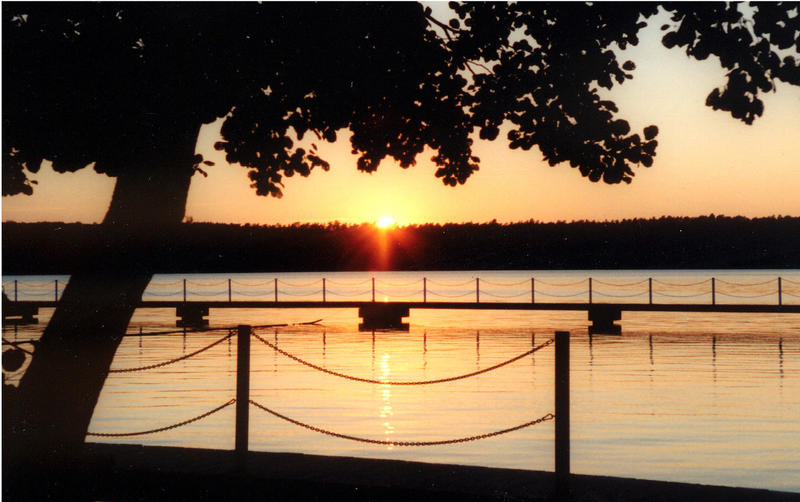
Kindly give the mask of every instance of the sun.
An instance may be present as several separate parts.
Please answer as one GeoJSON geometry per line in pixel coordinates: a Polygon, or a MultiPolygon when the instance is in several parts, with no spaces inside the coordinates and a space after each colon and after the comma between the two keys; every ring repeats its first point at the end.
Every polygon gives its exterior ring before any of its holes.
{"type": "Polygon", "coordinates": [[[385,217],[381,217],[376,223],[376,226],[383,229],[391,227],[396,225],[396,222],[394,218],[387,216],[383,216],[385,217]]]}

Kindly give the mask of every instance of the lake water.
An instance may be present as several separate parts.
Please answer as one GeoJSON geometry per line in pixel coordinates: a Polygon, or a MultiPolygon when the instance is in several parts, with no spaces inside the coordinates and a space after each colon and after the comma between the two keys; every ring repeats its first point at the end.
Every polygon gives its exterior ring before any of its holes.
{"type": "MultiPolygon", "coordinates": [[[[261,338],[312,364],[332,371],[383,382],[438,379],[469,373],[501,363],[551,339],[555,330],[571,331],[572,472],[800,491],[800,314],[663,313],[623,312],[622,336],[588,335],[586,311],[521,311],[411,310],[409,332],[359,332],[356,309],[211,309],[210,327],[288,323],[286,327],[254,329],[261,338]],[[295,324],[321,319],[318,325],[295,324]]],[[[182,299],[185,277],[188,299],[226,300],[231,299],[274,299],[276,277],[279,300],[322,300],[322,276],[327,300],[352,299],[371,300],[374,276],[376,300],[475,301],[531,301],[531,277],[536,302],[588,301],[588,277],[592,277],[593,302],[649,303],[651,279],[654,303],[778,303],[778,280],[781,276],[780,302],[800,305],[800,270],[760,271],[589,271],[459,272],[158,275],[145,293],[144,299],[182,299]]],[[[493,371],[453,382],[415,386],[361,383],[321,372],[296,362],[254,338],[252,342],[251,399],[294,420],[341,434],[386,441],[435,441],[479,435],[531,421],[554,411],[554,345],[493,371]]],[[[197,356],[155,369],[109,375],[89,429],[93,432],[130,432],[158,428],[195,417],[235,397],[236,339],[218,344],[197,356]]],[[[357,443],[304,429],[250,406],[250,449],[398,459],[545,470],[553,470],[553,421],[549,421],[492,438],[450,445],[417,447],[357,443]]],[[[224,331],[124,338],[111,369],[139,367],[167,361],[205,347],[228,334],[224,331]]],[[[230,406],[197,422],[172,430],[130,438],[88,438],[95,441],[233,449],[234,406],[230,406]]],[[[4,277],[3,288],[11,297],[16,279],[18,298],[43,299],[56,295],[55,279],[62,289],[68,277],[4,277]]],[[[134,315],[129,334],[175,328],[174,309],[139,309],[134,315]]],[[[52,310],[42,309],[39,325],[2,327],[5,340],[38,338],[52,310]]]]}

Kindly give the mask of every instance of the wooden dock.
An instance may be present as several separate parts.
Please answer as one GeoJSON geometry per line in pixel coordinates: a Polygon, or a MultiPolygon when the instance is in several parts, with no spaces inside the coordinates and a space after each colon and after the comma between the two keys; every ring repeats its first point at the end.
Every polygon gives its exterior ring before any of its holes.
{"type": "MultiPolygon", "coordinates": [[[[724,304],[678,303],[603,303],[569,302],[556,303],[542,302],[533,303],[519,302],[388,301],[290,301],[233,300],[229,301],[199,300],[184,301],[180,300],[147,300],[139,303],[138,307],[143,309],[164,308],[175,309],[178,326],[201,326],[209,324],[206,317],[212,309],[357,309],[363,321],[359,328],[366,331],[377,329],[393,329],[408,330],[408,323],[402,320],[409,315],[411,309],[472,310],[565,311],[586,311],[591,322],[590,333],[620,334],[622,328],[614,322],[621,319],[622,312],[673,312],[779,314],[800,314],[800,304],[724,304]]],[[[7,301],[3,314],[4,320],[17,317],[28,322],[34,322],[40,308],[53,308],[59,303],[54,300],[7,301]]]]}

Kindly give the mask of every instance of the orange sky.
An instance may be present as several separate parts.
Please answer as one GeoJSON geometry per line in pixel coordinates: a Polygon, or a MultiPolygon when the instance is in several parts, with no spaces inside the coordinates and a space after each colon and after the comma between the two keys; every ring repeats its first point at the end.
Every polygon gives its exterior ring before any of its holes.
{"type": "MultiPolygon", "coordinates": [[[[481,168],[463,187],[444,187],[434,174],[430,151],[423,152],[415,166],[405,170],[386,160],[375,174],[358,173],[347,140],[319,147],[324,157],[332,163],[330,172],[315,172],[308,178],[287,178],[283,199],[256,197],[243,168],[226,164],[222,155],[211,148],[220,124],[206,126],[199,137],[198,151],[218,165],[208,168],[209,177],[194,176],[185,214],[197,221],[268,224],[302,222],[364,222],[390,216],[400,223],[488,221],[606,219],[717,214],[750,216],[800,215],[800,174],[800,89],[779,84],[777,92],[764,95],[765,114],[751,127],[704,106],[709,90],[723,82],[723,73],[714,59],[700,62],[687,58],[683,52],[661,48],[658,36],[659,20],[652,20],[639,46],[630,48],[622,55],[637,62],[636,77],[610,94],[635,131],[655,122],[659,127],[659,147],[653,168],[639,168],[632,184],[611,186],[590,182],[568,166],[549,167],[536,149],[526,152],[509,150],[502,138],[494,142],[476,141],[475,151],[481,159],[481,168]]],[[[114,180],[85,169],[73,174],[56,175],[47,167],[32,178],[39,180],[34,196],[3,197],[3,221],[101,221],[110,199],[114,180]]]]}

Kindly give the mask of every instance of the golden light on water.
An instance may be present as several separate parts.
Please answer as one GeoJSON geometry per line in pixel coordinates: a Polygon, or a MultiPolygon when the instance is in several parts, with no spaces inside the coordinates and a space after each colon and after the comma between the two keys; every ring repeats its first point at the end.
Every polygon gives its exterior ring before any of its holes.
{"type": "MultiPolygon", "coordinates": [[[[393,411],[391,403],[391,386],[385,383],[382,387],[382,401],[383,405],[381,409],[380,417],[386,419],[383,423],[384,427],[384,432],[387,440],[391,440],[391,436],[394,432],[394,428],[391,424],[388,419],[393,415],[393,411]]],[[[380,372],[379,380],[386,382],[390,380],[391,372],[391,368],[389,362],[391,356],[388,354],[381,355],[380,372]]],[[[392,450],[395,446],[389,443],[386,450],[392,450]]]]}

